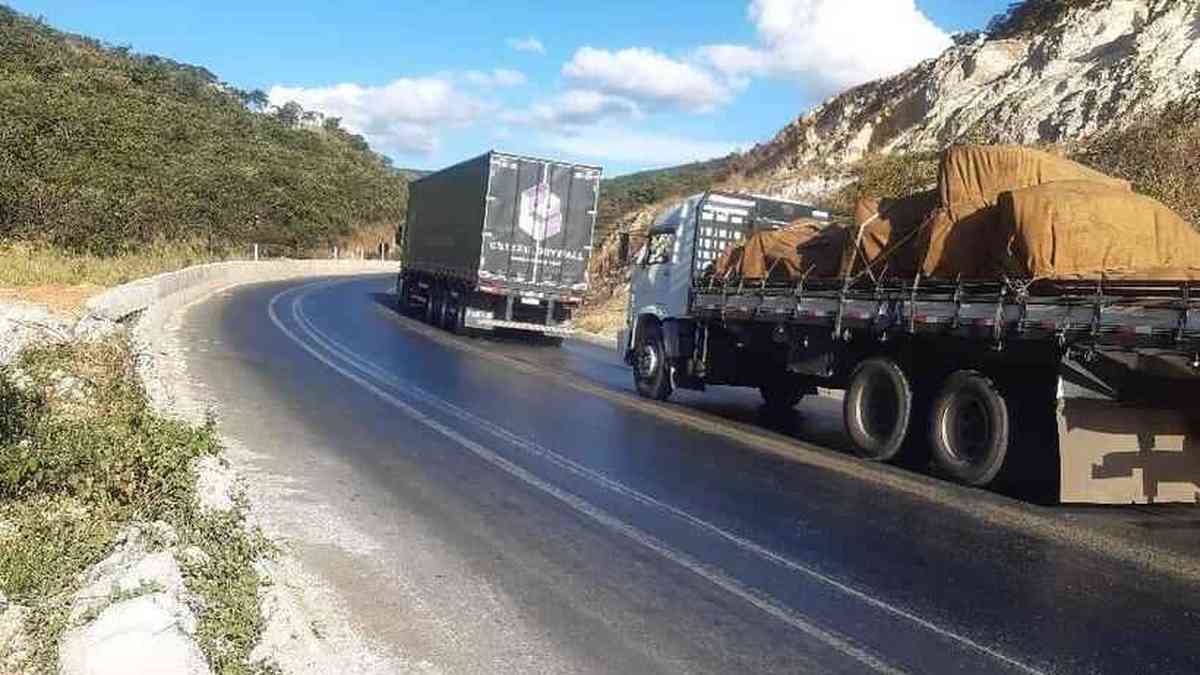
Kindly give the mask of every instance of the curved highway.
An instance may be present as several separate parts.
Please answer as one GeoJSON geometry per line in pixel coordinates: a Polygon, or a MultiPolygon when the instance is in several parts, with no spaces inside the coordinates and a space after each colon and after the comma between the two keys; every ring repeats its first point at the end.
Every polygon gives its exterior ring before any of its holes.
{"type": "Polygon", "coordinates": [[[838,401],[814,397],[784,419],[764,419],[755,392],[733,390],[681,395],[674,404],[637,401],[627,369],[606,351],[572,341],[560,348],[447,335],[395,312],[389,276],[255,285],[229,291],[188,311],[182,326],[190,371],[216,402],[224,431],[255,450],[251,475],[281,494],[278,523],[301,559],[345,599],[347,614],[365,634],[422,669],[435,672],[985,673],[1200,672],[1200,519],[1192,509],[1074,509],[1040,506],[1028,495],[1000,495],[958,488],[908,470],[863,464],[843,453],[838,401]]]}

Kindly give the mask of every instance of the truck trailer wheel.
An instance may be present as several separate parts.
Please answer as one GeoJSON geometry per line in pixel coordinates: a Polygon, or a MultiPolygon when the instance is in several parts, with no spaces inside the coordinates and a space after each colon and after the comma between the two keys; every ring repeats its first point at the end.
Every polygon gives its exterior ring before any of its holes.
{"type": "Polygon", "coordinates": [[[904,447],[912,417],[913,393],[909,379],[899,365],[891,358],[877,357],[863,361],[853,370],[844,399],[844,420],[846,429],[854,444],[858,455],[864,459],[883,462],[893,460],[904,447]]]}
{"type": "Polygon", "coordinates": [[[959,371],[950,376],[946,381],[933,405],[931,424],[931,449],[935,463],[949,477],[963,484],[980,487],[988,485],[1000,471],[1006,458],[1010,431],[1009,408],[1001,392],[989,378],[975,371],[959,371]]]}
{"type": "Polygon", "coordinates": [[[427,324],[436,327],[440,327],[444,301],[444,297],[441,290],[431,286],[427,294],[426,313],[425,320],[427,324]]]}
{"type": "Polygon", "coordinates": [[[635,384],[639,394],[646,398],[663,401],[669,398],[673,390],[660,327],[657,323],[650,322],[638,334],[634,355],[634,370],[635,384]]]}
{"type": "Polygon", "coordinates": [[[450,333],[461,334],[465,333],[465,324],[466,308],[464,304],[464,298],[460,296],[459,298],[450,300],[447,304],[447,308],[445,312],[445,327],[450,333]]]}

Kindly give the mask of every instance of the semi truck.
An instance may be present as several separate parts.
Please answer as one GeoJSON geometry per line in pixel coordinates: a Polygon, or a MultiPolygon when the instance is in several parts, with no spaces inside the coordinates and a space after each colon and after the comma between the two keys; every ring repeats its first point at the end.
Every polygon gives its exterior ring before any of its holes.
{"type": "Polygon", "coordinates": [[[760,230],[779,228],[798,218],[834,223],[836,216],[804,204],[747,194],[707,192],[682,201],[657,217],[633,263],[627,327],[618,340],[618,350],[632,369],[637,392],[648,399],[665,400],[677,389],[701,390],[716,385],[758,388],[767,409],[786,410],[820,389],[842,391],[845,432],[856,452],[867,461],[888,462],[925,453],[919,464],[964,485],[984,487],[1004,476],[1009,482],[1038,481],[1054,485],[1060,502],[1099,503],[1196,502],[1200,482],[1200,289],[1188,282],[1084,281],[944,281],[844,275],[839,278],[801,278],[784,283],[723,280],[708,272],[721,253],[760,230]]]}
{"type": "Polygon", "coordinates": [[[572,314],[588,288],[587,268],[590,257],[602,169],[595,167],[492,151],[410,182],[407,221],[399,237],[402,246],[401,267],[395,287],[400,308],[418,312],[429,323],[453,331],[519,331],[558,340],[573,333],[572,314]]]}

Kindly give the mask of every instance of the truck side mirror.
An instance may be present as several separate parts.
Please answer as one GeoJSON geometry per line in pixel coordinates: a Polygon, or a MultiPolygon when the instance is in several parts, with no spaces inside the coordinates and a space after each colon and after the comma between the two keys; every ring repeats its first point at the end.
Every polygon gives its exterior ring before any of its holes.
{"type": "Polygon", "coordinates": [[[630,240],[629,232],[618,232],[618,258],[622,266],[629,265],[630,252],[629,248],[630,240]]]}

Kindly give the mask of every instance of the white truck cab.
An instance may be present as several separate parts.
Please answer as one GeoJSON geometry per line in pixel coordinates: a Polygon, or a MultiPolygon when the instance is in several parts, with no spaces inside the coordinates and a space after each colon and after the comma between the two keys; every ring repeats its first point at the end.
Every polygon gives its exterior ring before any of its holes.
{"type": "Polygon", "coordinates": [[[679,368],[694,351],[695,328],[690,305],[695,284],[728,248],[741,243],[755,231],[785,226],[799,217],[829,219],[829,214],[800,203],[754,195],[717,192],[707,192],[692,196],[669,208],[659,215],[649,229],[646,242],[634,257],[626,330],[619,337],[618,350],[633,367],[639,392],[650,398],[665,399],[676,387],[703,388],[703,380],[694,369],[679,368]]]}

